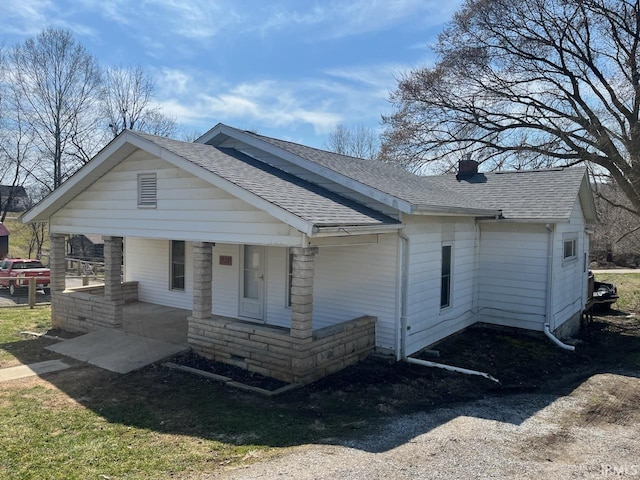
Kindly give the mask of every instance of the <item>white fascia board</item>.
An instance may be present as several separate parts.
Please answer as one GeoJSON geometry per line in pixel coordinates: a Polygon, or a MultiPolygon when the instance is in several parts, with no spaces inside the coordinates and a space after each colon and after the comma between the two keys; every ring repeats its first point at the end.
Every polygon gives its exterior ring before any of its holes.
{"type": "Polygon", "coordinates": [[[569,223],[569,218],[534,218],[530,219],[522,218],[503,218],[499,219],[489,218],[479,218],[475,221],[482,223],[516,223],[521,224],[525,223],[532,224],[556,224],[569,223]]]}
{"type": "Polygon", "coordinates": [[[502,210],[483,209],[456,207],[428,206],[430,205],[417,205],[415,209],[409,213],[417,215],[428,215],[441,216],[445,215],[458,216],[489,217],[502,216],[502,210]]]}
{"type": "Polygon", "coordinates": [[[125,131],[108,144],[89,162],[83,166],[77,171],[59,187],[48,195],[36,205],[26,212],[20,218],[23,223],[47,221],[51,215],[61,208],[92,183],[105,174],[112,168],[136,150],[133,146],[127,148],[127,143],[131,143],[131,132],[125,131]]]}
{"type": "Polygon", "coordinates": [[[378,234],[391,233],[396,232],[405,226],[401,224],[394,224],[392,225],[379,225],[357,226],[347,226],[315,227],[312,235],[309,235],[310,238],[330,237],[350,235],[357,236],[361,235],[378,234]]]}
{"type": "Polygon", "coordinates": [[[134,138],[132,142],[141,149],[178,167],[200,178],[225,191],[231,195],[269,214],[275,218],[305,234],[311,234],[313,230],[313,224],[299,217],[226,179],[197,165],[170,151],[152,142],[134,134],[134,138]]]}
{"type": "Polygon", "coordinates": [[[249,134],[223,124],[219,124],[197,140],[200,143],[206,143],[213,139],[216,135],[221,134],[228,136],[271,154],[281,158],[309,171],[350,189],[354,191],[393,208],[406,213],[411,213],[414,206],[409,202],[387,194],[328,168],[324,167],[278,147],[249,134]]]}

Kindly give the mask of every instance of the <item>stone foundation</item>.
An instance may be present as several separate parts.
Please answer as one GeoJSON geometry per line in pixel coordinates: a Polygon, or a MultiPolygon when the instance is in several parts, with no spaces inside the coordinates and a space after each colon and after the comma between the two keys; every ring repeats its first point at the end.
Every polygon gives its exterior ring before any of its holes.
{"type": "MultiPolygon", "coordinates": [[[[51,300],[52,310],[52,327],[75,332],[87,332],[95,330],[100,327],[114,328],[120,326],[117,322],[118,309],[122,306],[104,298],[104,285],[94,285],[68,289],[63,292],[54,293],[51,300]]],[[[138,282],[126,282],[121,285],[125,304],[138,300],[138,282]]]]}
{"type": "Polygon", "coordinates": [[[363,360],[374,350],[376,317],[365,316],[336,325],[315,330],[311,339],[301,339],[291,336],[290,330],[286,328],[261,325],[229,318],[213,316],[207,319],[195,319],[189,316],[189,327],[188,340],[194,351],[208,358],[237,366],[258,373],[290,383],[307,384],[363,360]]]}

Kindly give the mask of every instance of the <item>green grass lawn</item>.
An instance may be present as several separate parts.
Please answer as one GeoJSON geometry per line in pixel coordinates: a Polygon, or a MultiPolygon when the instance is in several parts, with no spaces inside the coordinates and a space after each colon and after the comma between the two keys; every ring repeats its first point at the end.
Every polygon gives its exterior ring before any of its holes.
{"type": "MultiPolygon", "coordinates": [[[[356,405],[345,410],[343,402],[322,401],[310,406],[307,396],[271,400],[228,388],[211,381],[154,365],[123,376],[83,364],[65,371],[0,384],[0,479],[135,479],[192,478],[270,455],[284,447],[312,442],[322,438],[354,432],[368,423],[369,411],[356,405]]],[[[42,307],[33,310],[18,308],[0,308],[0,367],[58,357],[42,348],[53,340],[26,338],[18,333],[23,330],[46,331],[49,323],[50,308],[42,307]]]]}

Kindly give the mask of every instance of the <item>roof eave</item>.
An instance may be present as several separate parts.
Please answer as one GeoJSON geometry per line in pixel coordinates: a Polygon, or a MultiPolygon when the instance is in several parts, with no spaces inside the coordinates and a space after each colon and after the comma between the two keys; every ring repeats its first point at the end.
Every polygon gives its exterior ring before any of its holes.
{"type": "Polygon", "coordinates": [[[487,223],[518,223],[541,224],[550,224],[569,223],[570,218],[566,217],[558,218],[526,218],[522,217],[518,218],[503,217],[498,219],[494,218],[482,218],[478,219],[478,222],[487,223]]]}
{"type": "Polygon", "coordinates": [[[459,207],[436,206],[428,205],[413,205],[412,210],[408,213],[419,215],[436,215],[440,216],[445,215],[484,217],[502,217],[502,210],[492,209],[483,209],[459,207]]]}
{"type": "Polygon", "coordinates": [[[402,223],[393,223],[395,224],[377,225],[346,225],[314,226],[313,231],[310,237],[336,236],[353,235],[359,235],[379,233],[389,233],[397,231],[404,227],[402,223]]]}

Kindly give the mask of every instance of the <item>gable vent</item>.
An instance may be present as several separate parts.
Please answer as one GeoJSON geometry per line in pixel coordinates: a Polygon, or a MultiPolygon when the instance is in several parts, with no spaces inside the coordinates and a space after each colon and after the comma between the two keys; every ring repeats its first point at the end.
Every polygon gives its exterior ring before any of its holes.
{"type": "Polygon", "coordinates": [[[144,174],[138,174],[138,206],[141,207],[155,208],[157,205],[157,177],[155,173],[148,173],[144,174]]]}

